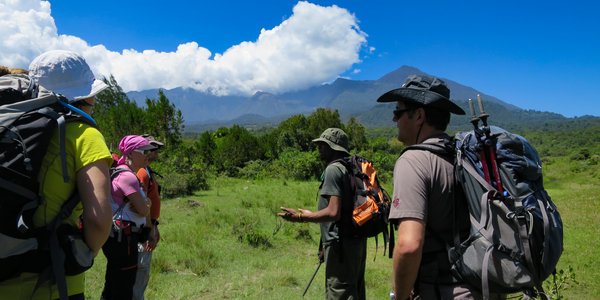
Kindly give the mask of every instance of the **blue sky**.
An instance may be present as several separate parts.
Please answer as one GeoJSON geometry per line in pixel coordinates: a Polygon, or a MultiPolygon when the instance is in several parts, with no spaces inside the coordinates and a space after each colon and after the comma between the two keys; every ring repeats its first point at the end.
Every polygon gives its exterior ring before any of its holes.
{"type": "Polygon", "coordinates": [[[0,43],[0,64],[24,67],[40,52],[55,48],[67,48],[84,54],[97,75],[113,74],[126,91],[160,87],[188,86],[220,94],[250,94],[259,90],[277,93],[306,87],[333,80],[339,76],[355,79],[376,79],[403,65],[414,66],[427,73],[456,81],[523,108],[555,112],[571,117],[588,114],[600,116],[598,89],[600,85],[600,22],[597,14],[600,5],[593,1],[398,1],[364,0],[299,2],[283,0],[258,1],[102,1],[51,1],[45,4],[36,0],[0,0],[0,29],[1,34],[15,38],[0,43]],[[30,25],[11,30],[10,22],[16,23],[15,14],[22,20],[24,12],[30,25]],[[27,34],[24,28],[30,28],[34,34],[27,34]]]}

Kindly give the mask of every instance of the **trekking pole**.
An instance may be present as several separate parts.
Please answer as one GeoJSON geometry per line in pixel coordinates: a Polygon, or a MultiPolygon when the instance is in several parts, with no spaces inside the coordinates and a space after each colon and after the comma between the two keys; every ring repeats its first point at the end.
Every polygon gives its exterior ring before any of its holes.
{"type": "Polygon", "coordinates": [[[468,100],[470,112],[471,114],[471,122],[473,126],[476,131],[479,130],[478,126],[479,118],[476,114],[474,108],[473,102],[472,99],[469,98],[468,100]]]}
{"type": "MultiPolygon", "coordinates": [[[[469,98],[468,100],[471,117],[471,122],[473,126],[474,135],[477,143],[476,148],[480,158],[482,166],[483,176],[486,182],[491,183],[491,181],[488,164],[488,155],[485,150],[486,146],[487,137],[484,131],[480,128],[478,123],[481,119],[484,129],[487,125],[487,114],[483,113],[477,116],[474,108],[473,100],[469,98]]],[[[479,107],[480,111],[483,111],[481,100],[478,93],[477,98],[479,103],[479,107]]]]}
{"type": "Polygon", "coordinates": [[[319,260],[319,263],[308,284],[305,289],[302,295],[302,297],[304,297],[312,283],[321,266],[323,262],[322,260],[319,260]]]}
{"type": "Polygon", "coordinates": [[[485,181],[491,184],[492,180],[491,179],[488,161],[489,154],[486,150],[488,142],[488,138],[489,134],[486,134],[487,120],[488,114],[485,113],[483,109],[483,105],[479,94],[477,94],[477,98],[480,115],[476,117],[472,101],[470,101],[470,108],[472,111],[472,121],[474,128],[475,135],[477,140],[477,144],[479,156],[482,164],[482,169],[485,181]],[[482,123],[482,127],[479,127],[478,122],[480,119],[482,123]]]}
{"type": "Polygon", "coordinates": [[[496,157],[496,138],[491,135],[491,130],[487,123],[487,119],[489,116],[484,109],[483,103],[479,94],[477,94],[477,99],[480,112],[479,119],[481,119],[483,126],[482,130],[485,137],[484,145],[486,161],[482,161],[484,168],[484,172],[486,176],[486,180],[491,184],[495,185],[496,189],[502,194],[503,190],[496,157]]]}
{"type": "Polygon", "coordinates": [[[486,127],[487,129],[487,133],[485,134],[489,136],[489,128],[487,123],[487,119],[489,116],[490,115],[486,113],[484,109],[483,102],[482,102],[480,94],[477,94],[477,99],[480,112],[479,118],[480,118],[484,127],[484,132],[486,127]]]}

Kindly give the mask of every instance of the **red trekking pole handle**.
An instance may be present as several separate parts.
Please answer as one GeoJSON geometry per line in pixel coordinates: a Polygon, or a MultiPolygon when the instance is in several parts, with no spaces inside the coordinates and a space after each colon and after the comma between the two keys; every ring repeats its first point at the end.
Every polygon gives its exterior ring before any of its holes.
{"type": "Polygon", "coordinates": [[[496,139],[491,134],[491,130],[487,123],[487,118],[490,116],[485,111],[480,95],[478,93],[477,98],[480,113],[479,118],[482,122],[483,126],[483,134],[481,137],[485,139],[483,143],[483,148],[480,152],[484,172],[485,180],[489,183],[496,187],[496,188],[502,195],[503,191],[496,155],[496,139]]]}

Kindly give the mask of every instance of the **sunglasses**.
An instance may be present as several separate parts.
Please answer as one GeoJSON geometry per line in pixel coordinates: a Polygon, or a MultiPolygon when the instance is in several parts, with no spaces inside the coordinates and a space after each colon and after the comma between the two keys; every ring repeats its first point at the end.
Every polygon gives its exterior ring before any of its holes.
{"type": "Polygon", "coordinates": [[[145,155],[149,153],[149,150],[144,150],[136,149],[132,151],[140,153],[144,155],[145,155]]]}
{"type": "Polygon", "coordinates": [[[399,120],[405,112],[411,111],[413,109],[397,109],[393,111],[394,120],[399,120]]]}

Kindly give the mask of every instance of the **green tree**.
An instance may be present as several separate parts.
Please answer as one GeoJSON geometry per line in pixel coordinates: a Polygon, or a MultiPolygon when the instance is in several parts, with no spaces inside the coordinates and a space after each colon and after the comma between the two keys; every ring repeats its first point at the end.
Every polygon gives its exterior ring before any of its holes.
{"type": "Polygon", "coordinates": [[[233,125],[225,134],[224,130],[219,130],[221,136],[217,141],[217,148],[215,155],[217,169],[229,176],[236,176],[239,170],[245,166],[245,164],[251,161],[264,158],[264,152],[259,143],[257,138],[244,128],[238,125],[233,125]]]}
{"type": "Polygon", "coordinates": [[[104,79],[105,83],[110,86],[106,90],[99,94],[96,99],[93,116],[97,123],[100,130],[103,134],[107,143],[112,150],[116,150],[118,143],[123,136],[130,134],[139,134],[144,132],[145,126],[145,115],[144,110],[137,106],[137,104],[129,99],[118,84],[112,74],[109,79],[104,79]]]}
{"type": "Polygon", "coordinates": [[[112,74],[109,79],[104,79],[105,83],[110,87],[98,95],[94,109],[94,117],[109,146],[114,150],[122,137],[126,135],[149,133],[165,143],[169,148],[174,149],[181,143],[184,126],[181,112],[171,103],[162,90],[158,91],[158,99],[146,99],[146,108],[139,107],[135,101],[130,100],[118,84],[112,74]]]}
{"type": "Polygon", "coordinates": [[[266,159],[270,160],[274,159],[278,157],[280,152],[280,148],[278,146],[279,132],[274,130],[269,131],[258,136],[259,143],[264,150],[264,154],[266,159]]]}
{"type": "Polygon", "coordinates": [[[184,126],[182,114],[169,100],[165,95],[163,90],[158,90],[158,99],[146,99],[146,114],[145,121],[146,132],[153,134],[168,145],[171,145],[175,147],[181,143],[184,126]]]}
{"type": "Polygon", "coordinates": [[[295,115],[281,122],[276,131],[277,139],[277,145],[279,149],[278,154],[288,148],[293,148],[302,151],[306,151],[310,149],[310,143],[313,137],[309,129],[309,124],[307,118],[303,115],[295,115]]]}
{"type": "Polygon", "coordinates": [[[208,165],[213,165],[215,161],[215,151],[217,146],[214,138],[212,133],[206,131],[201,134],[196,143],[196,147],[199,156],[202,161],[208,165]]]}
{"type": "Polygon", "coordinates": [[[332,110],[324,108],[320,108],[307,117],[308,125],[308,133],[313,139],[319,136],[325,129],[334,127],[336,128],[345,129],[341,121],[339,113],[337,110],[332,110]]]}
{"type": "Polygon", "coordinates": [[[356,151],[367,149],[368,145],[368,141],[366,137],[366,131],[364,126],[355,118],[351,117],[348,122],[346,126],[345,130],[349,137],[350,143],[350,149],[354,149],[356,151]]]}

